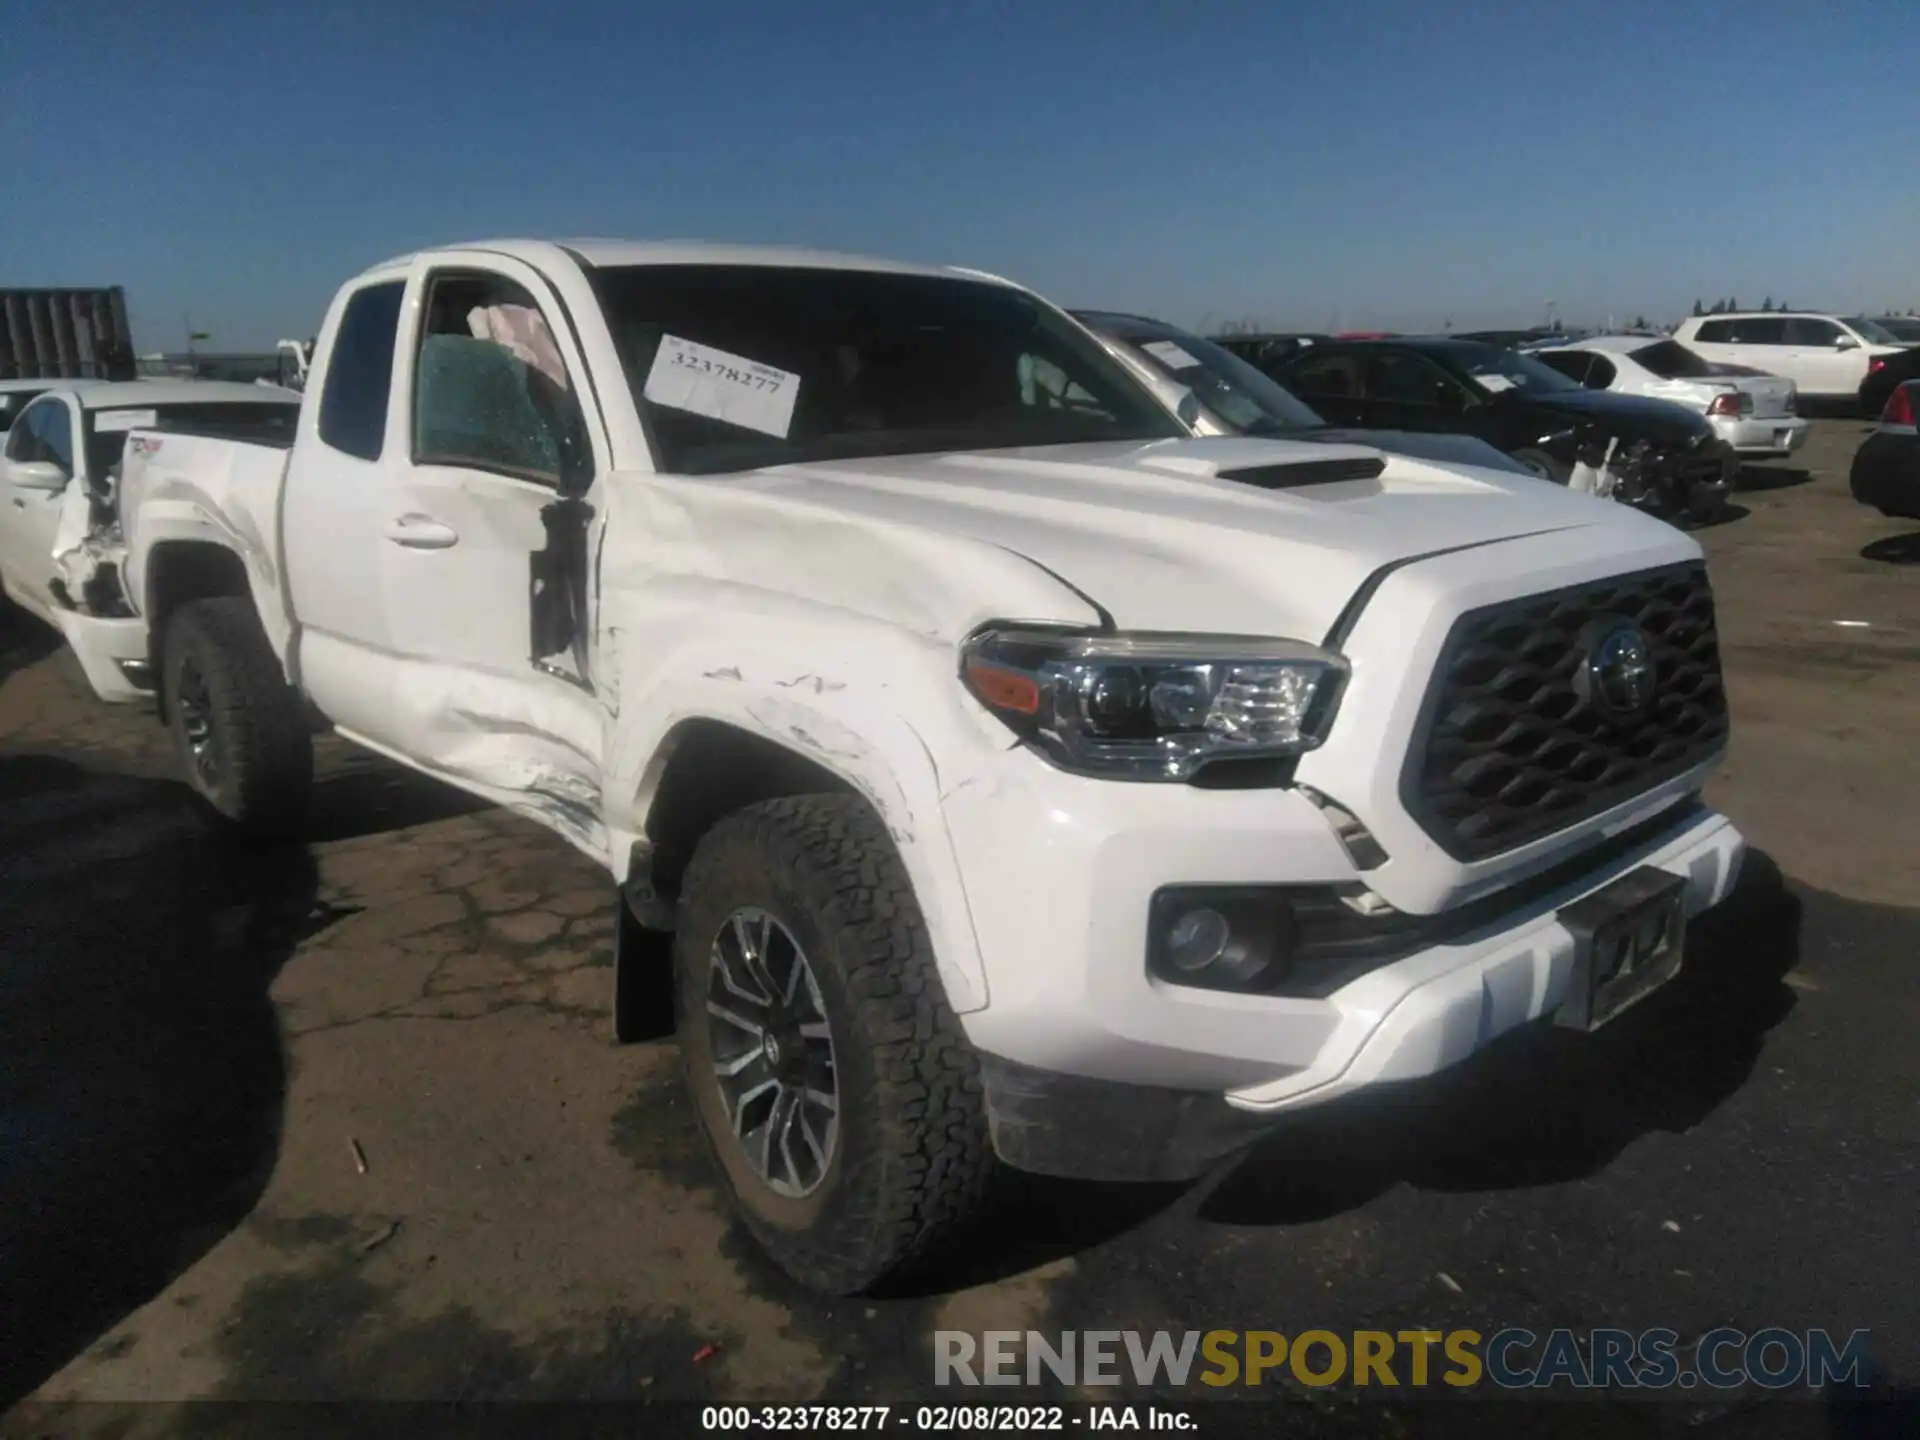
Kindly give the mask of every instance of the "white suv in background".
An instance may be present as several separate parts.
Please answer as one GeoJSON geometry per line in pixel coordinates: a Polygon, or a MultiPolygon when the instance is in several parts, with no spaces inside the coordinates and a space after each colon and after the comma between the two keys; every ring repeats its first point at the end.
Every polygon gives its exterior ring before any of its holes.
{"type": "Polygon", "coordinates": [[[1874,359],[1898,353],[1907,347],[1870,320],[1799,313],[1744,313],[1686,318],[1674,333],[1673,338],[1713,363],[1745,366],[1795,381],[1804,398],[1832,401],[1856,399],[1874,359]]]}

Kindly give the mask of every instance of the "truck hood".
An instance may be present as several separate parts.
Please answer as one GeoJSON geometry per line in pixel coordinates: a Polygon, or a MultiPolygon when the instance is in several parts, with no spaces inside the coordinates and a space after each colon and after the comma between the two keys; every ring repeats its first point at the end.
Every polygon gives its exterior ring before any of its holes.
{"type": "MultiPolygon", "coordinates": [[[[986,589],[986,559],[1025,558],[1102,610],[1121,628],[1269,634],[1319,642],[1370,575],[1397,561],[1560,530],[1593,528],[1595,546],[1631,551],[1644,525],[1670,536],[1667,527],[1614,505],[1523,475],[1425,462],[1357,446],[1245,438],[1200,438],[805,463],[679,484],[721,487],[710,522],[724,532],[736,507],[785,512],[780,526],[746,526],[788,536],[784,549],[749,557],[714,534],[716,561],[734,568],[808,569],[814,591],[851,564],[888,572],[895,554],[914,557],[903,585],[913,592],[951,594],[965,589],[969,564],[986,589]],[[818,521],[861,526],[860,546],[835,541],[831,563],[802,537],[821,533],[818,521]],[[945,550],[928,539],[975,542],[945,550]]],[[[976,618],[1044,618],[989,610],[976,618]]],[[[977,597],[987,607],[1010,602],[992,595],[977,597]]]]}
{"type": "Polygon", "coordinates": [[[1363,428],[1330,427],[1300,433],[1300,438],[1320,443],[1359,445],[1394,454],[1455,465],[1465,465],[1528,474],[1524,467],[1485,441],[1475,436],[1443,432],[1420,432],[1363,428]]]}

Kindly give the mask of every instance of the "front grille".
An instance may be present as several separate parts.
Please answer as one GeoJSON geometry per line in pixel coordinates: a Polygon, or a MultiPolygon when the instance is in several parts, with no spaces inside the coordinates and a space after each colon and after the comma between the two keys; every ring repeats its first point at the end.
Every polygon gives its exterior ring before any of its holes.
{"type": "Polygon", "coordinates": [[[1531,596],[1470,612],[1457,620],[1443,648],[1402,777],[1402,801],[1411,815],[1454,858],[1469,862],[1510,850],[1610,809],[1714,756],[1726,743],[1728,724],[1710,586],[1704,565],[1690,563],[1531,596]],[[1613,619],[1635,621],[1645,635],[1656,687],[1651,702],[1637,719],[1610,719],[1588,698],[1584,675],[1591,646],[1613,619]]]}

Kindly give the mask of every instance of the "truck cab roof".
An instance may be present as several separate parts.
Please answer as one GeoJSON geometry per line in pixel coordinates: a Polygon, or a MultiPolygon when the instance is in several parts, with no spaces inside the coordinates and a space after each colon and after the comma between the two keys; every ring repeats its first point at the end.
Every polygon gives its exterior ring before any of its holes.
{"type": "Polygon", "coordinates": [[[745,245],[691,240],[638,241],[608,238],[542,239],[524,237],[473,241],[425,248],[391,258],[369,268],[368,274],[407,267],[423,256],[462,252],[490,252],[541,267],[563,258],[591,267],[715,265],[851,270],[935,277],[966,278],[1001,284],[1012,283],[984,272],[958,267],[927,266],[873,257],[795,247],[745,245]]]}

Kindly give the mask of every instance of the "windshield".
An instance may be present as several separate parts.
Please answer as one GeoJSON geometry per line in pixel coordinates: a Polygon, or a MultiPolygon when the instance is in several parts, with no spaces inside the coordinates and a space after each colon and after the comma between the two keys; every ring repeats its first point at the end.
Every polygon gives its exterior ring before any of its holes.
{"type": "Polygon", "coordinates": [[[691,265],[605,268],[592,277],[661,467],[672,474],[712,474],[814,460],[1084,442],[1173,438],[1185,433],[1148,391],[1078,326],[1021,291],[993,283],[956,278],[821,268],[691,265]]]}
{"type": "Polygon", "coordinates": [[[1250,363],[1211,341],[1173,331],[1155,336],[1105,332],[1157,373],[1191,390],[1198,401],[1236,431],[1256,435],[1325,427],[1325,420],[1295,396],[1250,363]]]}
{"type": "Polygon", "coordinates": [[[1920,344],[1920,318],[1893,317],[1878,322],[1881,328],[1894,335],[1899,343],[1905,345],[1920,344]]]}
{"type": "Polygon", "coordinates": [[[299,414],[298,403],[254,402],[200,402],[91,409],[86,412],[88,474],[96,476],[117,475],[129,433],[135,429],[159,430],[184,429],[225,438],[285,446],[293,441],[299,414]]]}
{"type": "Polygon", "coordinates": [[[1664,340],[1631,352],[1632,359],[1655,376],[1665,379],[1706,378],[1720,373],[1713,365],[1677,341],[1664,340]]]}
{"type": "Polygon", "coordinates": [[[1863,318],[1848,318],[1842,321],[1868,342],[1873,344],[1898,346],[1905,343],[1890,331],[1875,321],[1863,318]]]}
{"type": "Polygon", "coordinates": [[[1531,356],[1492,346],[1459,346],[1457,352],[1462,370],[1484,389],[1497,394],[1509,390],[1518,390],[1530,393],[1554,393],[1582,390],[1581,385],[1531,356]]]}

